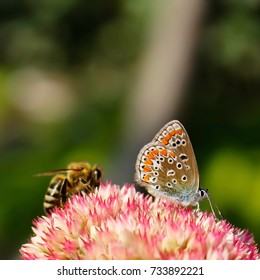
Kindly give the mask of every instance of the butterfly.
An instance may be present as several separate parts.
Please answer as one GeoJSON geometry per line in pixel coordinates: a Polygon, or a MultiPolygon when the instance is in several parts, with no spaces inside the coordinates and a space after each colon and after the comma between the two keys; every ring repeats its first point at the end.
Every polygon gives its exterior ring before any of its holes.
{"type": "MultiPolygon", "coordinates": [[[[206,198],[208,201],[212,212],[216,219],[216,215],[207,189],[204,189],[200,187],[198,167],[192,145],[187,132],[182,124],[177,120],[173,120],[163,126],[159,132],[155,136],[152,141],[143,147],[138,154],[135,167],[136,171],[135,176],[135,180],[138,185],[145,187],[150,194],[154,196],[162,196],[171,198],[174,203],[185,207],[188,206],[196,206],[199,210],[199,201],[200,201],[206,198]]],[[[223,218],[223,216],[214,202],[214,204],[221,218],[223,218]]]]}

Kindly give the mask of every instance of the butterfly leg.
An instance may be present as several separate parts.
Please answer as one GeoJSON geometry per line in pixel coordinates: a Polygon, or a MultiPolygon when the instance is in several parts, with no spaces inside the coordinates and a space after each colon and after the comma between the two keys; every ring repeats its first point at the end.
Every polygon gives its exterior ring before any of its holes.
{"type": "Polygon", "coordinates": [[[200,211],[199,202],[196,202],[196,209],[194,211],[196,215],[199,219],[201,219],[203,215],[204,214],[200,211]]]}

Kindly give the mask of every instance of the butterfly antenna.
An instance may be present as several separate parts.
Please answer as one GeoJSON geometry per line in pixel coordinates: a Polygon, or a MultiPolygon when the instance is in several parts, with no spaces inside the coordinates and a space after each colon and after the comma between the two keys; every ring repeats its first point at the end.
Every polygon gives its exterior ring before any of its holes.
{"type": "Polygon", "coordinates": [[[219,216],[222,218],[220,219],[224,219],[224,218],[223,214],[222,214],[214,200],[211,198],[210,197],[208,193],[206,193],[206,196],[210,206],[212,212],[215,218],[217,218],[217,217],[214,210],[213,205],[214,203],[214,207],[217,209],[219,216]]]}

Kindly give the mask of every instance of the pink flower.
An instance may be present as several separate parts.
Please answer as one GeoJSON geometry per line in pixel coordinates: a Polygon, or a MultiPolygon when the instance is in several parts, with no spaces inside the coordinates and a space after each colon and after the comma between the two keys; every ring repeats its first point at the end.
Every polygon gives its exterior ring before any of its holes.
{"type": "Polygon", "coordinates": [[[51,215],[35,220],[33,229],[34,235],[27,244],[22,245],[20,252],[23,259],[126,259],[217,259],[225,260],[232,259],[259,259],[260,255],[252,236],[247,231],[238,229],[223,219],[216,222],[212,214],[196,212],[188,208],[179,207],[173,204],[170,199],[154,199],[137,192],[133,186],[124,186],[121,190],[118,186],[107,183],[94,192],[88,195],[75,195],[70,198],[63,209],[55,208],[51,215]]]}

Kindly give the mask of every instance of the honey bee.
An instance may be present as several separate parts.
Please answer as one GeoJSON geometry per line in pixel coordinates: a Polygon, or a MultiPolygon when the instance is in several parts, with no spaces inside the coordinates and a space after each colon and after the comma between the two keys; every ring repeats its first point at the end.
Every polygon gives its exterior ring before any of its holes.
{"type": "Polygon", "coordinates": [[[96,166],[92,166],[87,162],[71,162],[67,168],[55,170],[38,174],[38,176],[46,176],[55,175],[51,180],[46,192],[44,199],[43,205],[45,213],[49,213],[55,206],[62,207],[67,200],[70,195],[80,193],[81,191],[87,193],[87,194],[95,190],[96,187],[99,187],[102,174],[100,168],[96,166]],[[65,174],[61,173],[67,173],[65,174]]]}

